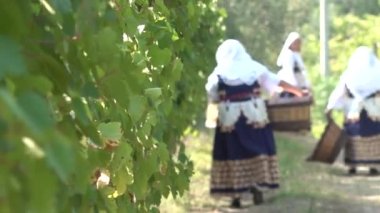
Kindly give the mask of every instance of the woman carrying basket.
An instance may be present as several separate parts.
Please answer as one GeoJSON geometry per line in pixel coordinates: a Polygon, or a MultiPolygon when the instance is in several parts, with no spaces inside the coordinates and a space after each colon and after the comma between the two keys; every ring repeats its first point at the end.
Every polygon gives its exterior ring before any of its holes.
{"type": "MultiPolygon", "coordinates": [[[[284,81],[292,85],[306,90],[310,90],[310,84],[307,78],[307,73],[302,58],[300,54],[302,42],[299,33],[295,32],[290,32],[285,42],[277,59],[277,65],[282,68],[278,73],[279,78],[284,81]]],[[[280,97],[292,97],[295,95],[286,91],[280,92],[280,97]]]]}
{"type": "Polygon", "coordinates": [[[345,162],[349,169],[349,174],[355,174],[357,166],[365,166],[370,168],[369,173],[374,175],[379,173],[378,169],[380,165],[380,62],[371,49],[367,47],[361,46],[355,50],[350,59],[347,68],[340,78],[340,80],[335,89],[330,96],[326,111],[328,119],[331,119],[331,113],[332,109],[344,109],[345,117],[344,129],[351,139],[346,143],[345,150],[345,162]]]}
{"type": "Polygon", "coordinates": [[[278,166],[274,139],[267,115],[265,103],[261,95],[261,87],[270,90],[275,89],[278,85],[298,96],[303,95],[301,90],[280,80],[264,66],[251,59],[242,44],[236,40],[230,39],[223,42],[218,48],[216,54],[217,66],[209,77],[206,85],[209,101],[217,103],[218,107],[218,120],[215,133],[211,177],[211,195],[216,196],[227,196],[232,198],[231,207],[240,208],[240,197],[247,193],[253,193],[255,205],[263,202],[262,190],[267,189],[273,189],[278,187],[278,166]]]}

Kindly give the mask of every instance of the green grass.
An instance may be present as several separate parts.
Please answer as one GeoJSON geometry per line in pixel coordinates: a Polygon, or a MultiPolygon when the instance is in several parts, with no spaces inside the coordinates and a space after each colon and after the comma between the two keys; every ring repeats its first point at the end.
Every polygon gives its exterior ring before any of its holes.
{"type": "Polygon", "coordinates": [[[318,197],[335,196],[334,192],[327,189],[321,190],[320,185],[325,181],[324,175],[328,174],[332,168],[325,165],[307,162],[306,158],[311,154],[313,145],[308,141],[302,139],[302,137],[297,137],[293,139],[277,137],[277,144],[281,178],[282,180],[282,186],[279,191],[278,197],[288,197],[292,196],[297,197],[318,197]]]}

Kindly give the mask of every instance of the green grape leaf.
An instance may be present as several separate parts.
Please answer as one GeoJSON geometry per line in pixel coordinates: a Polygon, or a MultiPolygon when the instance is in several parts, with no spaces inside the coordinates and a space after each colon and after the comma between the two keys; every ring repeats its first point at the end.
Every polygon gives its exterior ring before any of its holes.
{"type": "Polygon", "coordinates": [[[147,95],[149,97],[153,100],[157,100],[162,94],[162,89],[157,87],[155,88],[151,88],[145,89],[145,95],[147,95]]]}
{"type": "Polygon", "coordinates": [[[18,98],[18,103],[19,105],[28,117],[28,120],[31,120],[35,127],[42,131],[48,128],[51,128],[54,123],[53,114],[50,109],[48,105],[47,100],[33,92],[26,92],[21,94],[18,98]]]}
{"type": "Polygon", "coordinates": [[[155,2],[157,6],[157,7],[160,11],[161,12],[166,15],[170,14],[170,12],[166,6],[165,5],[164,0],[155,0],[155,2]]]}
{"type": "Polygon", "coordinates": [[[115,185],[117,194],[118,196],[122,195],[126,192],[127,188],[127,185],[131,185],[129,184],[133,183],[133,174],[132,174],[126,169],[121,169],[116,173],[115,177],[114,181],[113,181],[115,185]]]}
{"type": "Polygon", "coordinates": [[[74,157],[73,157],[75,153],[73,151],[70,146],[69,142],[64,140],[62,136],[56,135],[55,140],[50,143],[45,145],[45,151],[47,159],[48,164],[51,166],[58,176],[64,183],[68,183],[69,179],[69,178],[74,170],[75,162],[74,157]]]}
{"type": "MultiPolygon", "coordinates": [[[[165,198],[168,198],[170,194],[171,190],[170,185],[172,184],[168,184],[165,180],[162,180],[158,183],[160,183],[159,188],[162,194],[165,198]]],[[[167,178],[168,178],[168,176],[164,176],[167,178]]]]}
{"type": "Polygon", "coordinates": [[[107,140],[118,141],[120,140],[122,136],[121,123],[119,122],[110,122],[108,123],[102,123],[98,125],[98,130],[103,138],[107,140]]]}
{"type": "Polygon", "coordinates": [[[132,159],[131,155],[133,150],[131,146],[127,143],[123,141],[121,142],[120,142],[119,146],[115,148],[113,159],[111,163],[111,168],[113,171],[117,171],[121,169],[126,168],[131,169],[133,165],[131,164],[132,160],[132,159]]]}
{"type": "Polygon", "coordinates": [[[36,163],[34,164],[28,163],[30,167],[32,172],[26,175],[26,180],[28,184],[26,184],[28,192],[29,202],[24,204],[28,206],[28,211],[45,213],[48,213],[52,208],[53,210],[57,201],[55,197],[50,195],[54,194],[57,189],[56,179],[45,165],[41,163],[36,163]],[[43,183],[44,187],[41,187],[41,183],[43,183]]]}
{"type": "Polygon", "coordinates": [[[94,49],[94,55],[96,55],[98,60],[104,61],[108,66],[112,65],[116,62],[115,59],[116,59],[118,54],[119,54],[119,51],[114,51],[118,48],[117,46],[118,42],[121,42],[121,37],[119,40],[115,31],[111,27],[107,27],[103,29],[95,36],[95,37],[93,41],[94,49]],[[110,62],[114,62],[111,65],[110,62]]]}
{"type": "MultiPolygon", "coordinates": [[[[21,6],[20,8],[20,3],[15,1],[8,1],[10,2],[1,1],[0,6],[0,13],[2,18],[0,20],[0,34],[5,35],[7,35],[18,38],[20,35],[24,35],[29,33],[28,29],[25,25],[25,13],[21,6]],[[12,27],[8,27],[10,23],[12,23],[12,27]]],[[[5,49],[0,48],[0,51],[5,49]]]]}
{"type": "Polygon", "coordinates": [[[170,157],[166,144],[162,143],[158,143],[157,151],[161,162],[166,163],[168,160],[169,162],[170,157]]]}
{"type": "Polygon", "coordinates": [[[137,95],[135,95],[131,97],[130,98],[128,109],[128,112],[134,122],[136,122],[140,120],[145,111],[146,105],[147,104],[146,99],[145,97],[137,95]]]}
{"type": "Polygon", "coordinates": [[[103,189],[102,190],[103,197],[103,201],[107,210],[107,212],[116,213],[117,211],[117,204],[115,199],[112,199],[115,192],[114,188],[108,186],[103,189]]]}
{"type": "Polygon", "coordinates": [[[87,105],[84,101],[79,98],[73,98],[72,101],[72,106],[75,113],[75,118],[77,118],[82,124],[86,126],[90,124],[92,119],[91,118],[91,113],[87,105]]]}
{"type": "Polygon", "coordinates": [[[183,70],[183,64],[180,59],[176,58],[173,63],[173,65],[171,75],[172,75],[170,80],[173,82],[178,82],[176,81],[180,80],[181,75],[183,70]]]}
{"type": "Polygon", "coordinates": [[[140,133],[142,133],[138,135],[143,137],[145,136],[147,137],[151,134],[152,126],[152,125],[148,123],[144,123],[141,129],[140,128],[140,133]]]}
{"type": "MultiPolygon", "coordinates": [[[[153,203],[151,204],[159,206],[161,202],[161,196],[162,196],[160,192],[161,191],[155,190],[157,189],[152,189],[150,193],[149,199],[149,203],[153,203]]],[[[159,209],[151,208],[149,212],[160,212],[157,210],[159,209]]]]}
{"type": "Polygon", "coordinates": [[[27,70],[25,62],[23,56],[21,52],[21,47],[14,41],[9,38],[0,35],[0,80],[4,78],[7,75],[13,75],[11,76],[20,75],[26,73],[27,70]]]}
{"type": "Polygon", "coordinates": [[[169,48],[161,49],[157,46],[152,46],[149,51],[149,56],[152,58],[150,59],[153,66],[158,67],[165,65],[166,65],[170,62],[172,55],[172,54],[169,48]]]}
{"type": "Polygon", "coordinates": [[[114,99],[123,107],[127,107],[129,103],[128,96],[129,87],[126,82],[128,82],[127,81],[124,74],[119,72],[111,75],[104,79],[103,89],[107,94],[107,95],[111,100],[114,99]]]}
{"type": "MultiPolygon", "coordinates": [[[[142,170],[138,173],[139,177],[135,179],[132,185],[130,185],[131,192],[132,191],[133,191],[135,195],[137,200],[142,200],[146,197],[148,190],[148,178],[145,172],[141,169],[142,170]]],[[[136,177],[136,174],[135,175],[136,177]]]]}
{"type": "Polygon", "coordinates": [[[188,177],[185,175],[177,175],[175,179],[175,184],[177,188],[177,190],[180,196],[182,196],[187,189],[188,191],[189,181],[190,181],[188,177]]]}
{"type": "Polygon", "coordinates": [[[130,35],[132,35],[136,34],[138,29],[137,28],[139,24],[140,24],[138,18],[137,20],[132,9],[128,7],[125,9],[127,14],[130,14],[125,17],[126,28],[126,32],[130,35]]]}
{"type": "Polygon", "coordinates": [[[31,130],[35,132],[39,132],[40,131],[38,127],[34,125],[34,122],[23,109],[19,104],[14,96],[9,93],[9,92],[4,90],[0,90],[0,97],[3,103],[5,103],[10,111],[15,115],[16,115],[18,119],[25,123],[31,130]]]}
{"type": "Polygon", "coordinates": [[[191,3],[193,2],[188,2],[187,5],[187,9],[189,17],[193,17],[195,14],[195,9],[193,4],[191,3]]]}
{"type": "Polygon", "coordinates": [[[153,174],[159,170],[158,163],[158,159],[157,152],[155,151],[151,151],[146,153],[146,155],[142,158],[138,158],[136,164],[134,168],[134,178],[135,176],[134,182],[131,186],[131,188],[134,192],[136,196],[137,199],[144,199],[147,195],[148,191],[148,187],[147,183],[149,179],[153,174]]]}
{"type": "Polygon", "coordinates": [[[14,79],[17,89],[22,91],[23,90],[27,91],[30,90],[35,90],[42,94],[52,91],[53,87],[53,83],[48,79],[45,77],[41,75],[24,75],[22,76],[14,79]]]}
{"type": "Polygon", "coordinates": [[[137,209],[137,205],[136,205],[130,201],[129,196],[130,195],[125,195],[126,199],[120,200],[118,200],[118,207],[117,212],[120,213],[127,213],[125,212],[132,213],[138,213],[139,211],[137,209]]]}
{"type": "Polygon", "coordinates": [[[156,125],[158,121],[156,112],[155,111],[151,111],[147,114],[146,119],[147,117],[146,124],[151,124],[149,125],[154,126],[156,125]]]}
{"type": "Polygon", "coordinates": [[[94,84],[91,82],[85,82],[87,83],[83,86],[82,91],[83,96],[88,97],[97,98],[99,97],[99,93],[98,88],[96,88],[94,84]]]}
{"type": "Polygon", "coordinates": [[[63,13],[68,13],[72,12],[72,5],[70,0],[52,0],[51,3],[52,1],[52,6],[57,10],[55,11],[60,11],[58,12],[65,14],[63,13]]]}

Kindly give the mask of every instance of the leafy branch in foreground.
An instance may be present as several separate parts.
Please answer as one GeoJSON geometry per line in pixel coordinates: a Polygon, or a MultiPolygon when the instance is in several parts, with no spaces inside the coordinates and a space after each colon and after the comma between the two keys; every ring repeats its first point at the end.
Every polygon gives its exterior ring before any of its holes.
{"type": "Polygon", "coordinates": [[[0,0],[0,110],[0,212],[83,212],[96,211],[119,212],[137,212],[157,211],[161,198],[171,194],[175,197],[182,195],[187,188],[192,171],[192,163],[184,153],[184,146],[180,141],[184,130],[195,123],[202,108],[204,78],[214,65],[213,53],[222,34],[221,25],[223,13],[217,8],[215,0],[190,0],[185,3],[178,0],[132,0],[128,1],[114,0],[107,1],[95,0],[72,1],[68,0],[34,1],[29,2],[0,0]]]}

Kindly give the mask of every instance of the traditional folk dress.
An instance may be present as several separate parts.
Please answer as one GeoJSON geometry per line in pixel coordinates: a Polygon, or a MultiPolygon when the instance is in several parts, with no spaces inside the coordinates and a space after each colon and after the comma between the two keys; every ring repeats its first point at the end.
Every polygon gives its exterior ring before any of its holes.
{"type": "MultiPolygon", "coordinates": [[[[303,61],[301,56],[299,52],[296,52],[289,49],[293,42],[294,42],[298,39],[300,39],[300,35],[296,32],[291,32],[288,36],[277,59],[277,65],[282,68],[277,74],[280,79],[294,86],[301,88],[309,88],[310,84],[307,78],[307,72],[303,61]]],[[[285,92],[281,92],[280,95],[282,97],[294,97],[293,93],[285,92]]]]}
{"type": "Polygon", "coordinates": [[[334,108],[343,109],[346,118],[344,126],[346,133],[350,136],[350,140],[346,143],[345,152],[345,163],[352,168],[359,166],[366,166],[372,168],[379,168],[380,164],[380,83],[380,62],[369,48],[365,47],[359,47],[350,58],[347,70],[343,73],[337,86],[330,96],[327,111],[334,108]]]}
{"type": "Polygon", "coordinates": [[[268,71],[266,67],[252,60],[243,47],[237,40],[226,40],[218,49],[216,56],[218,64],[214,71],[209,77],[206,87],[210,100],[218,103],[218,123],[215,132],[212,161],[211,180],[211,194],[215,196],[222,196],[239,197],[248,192],[254,187],[260,189],[269,188],[273,189],[279,186],[278,180],[279,176],[278,166],[274,136],[268,120],[265,103],[261,96],[261,88],[265,88],[269,90],[276,88],[280,81],[277,76],[268,71]]]}

